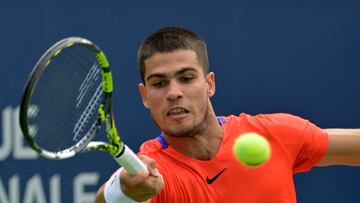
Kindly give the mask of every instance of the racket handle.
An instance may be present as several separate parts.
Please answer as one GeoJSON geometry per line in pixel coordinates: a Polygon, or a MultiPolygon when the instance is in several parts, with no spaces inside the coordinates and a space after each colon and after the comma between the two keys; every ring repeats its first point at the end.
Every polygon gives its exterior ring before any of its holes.
{"type": "Polygon", "coordinates": [[[132,175],[137,174],[142,172],[147,171],[147,167],[145,165],[137,156],[131,149],[124,144],[123,150],[116,156],[114,156],[114,158],[117,162],[119,164],[126,169],[128,173],[132,175]]]}

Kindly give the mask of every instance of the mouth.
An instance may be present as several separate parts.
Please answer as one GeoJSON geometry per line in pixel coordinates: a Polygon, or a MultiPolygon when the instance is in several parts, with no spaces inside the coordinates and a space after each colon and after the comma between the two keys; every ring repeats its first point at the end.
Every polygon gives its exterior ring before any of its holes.
{"type": "Polygon", "coordinates": [[[173,118],[179,118],[184,116],[189,113],[189,110],[186,109],[181,107],[174,107],[176,108],[171,108],[167,113],[166,115],[173,118]]]}

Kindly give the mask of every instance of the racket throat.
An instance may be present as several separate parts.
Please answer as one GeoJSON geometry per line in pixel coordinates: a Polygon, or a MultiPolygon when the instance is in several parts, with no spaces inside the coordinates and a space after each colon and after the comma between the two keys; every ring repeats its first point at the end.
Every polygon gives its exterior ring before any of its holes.
{"type": "Polygon", "coordinates": [[[120,144],[119,149],[118,147],[118,152],[117,153],[113,155],[115,159],[116,159],[122,156],[122,154],[123,156],[126,149],[125,145],[124,144],[120,144]]]}

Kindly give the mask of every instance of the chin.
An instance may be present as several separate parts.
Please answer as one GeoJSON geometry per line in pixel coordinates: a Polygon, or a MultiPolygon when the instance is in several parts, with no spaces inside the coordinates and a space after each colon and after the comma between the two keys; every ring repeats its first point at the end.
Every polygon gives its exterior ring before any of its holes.
{"type": "Polygon", "coordinates": [[[172,129],[166,128],[164,128],[163,132],[168,135],[170,136],[177,137],[192,137],[199,133],[199,130],[193,126],[187,126],[181,125],[183,126],[178,126],[175,128],[170,128],[172,129]]]}

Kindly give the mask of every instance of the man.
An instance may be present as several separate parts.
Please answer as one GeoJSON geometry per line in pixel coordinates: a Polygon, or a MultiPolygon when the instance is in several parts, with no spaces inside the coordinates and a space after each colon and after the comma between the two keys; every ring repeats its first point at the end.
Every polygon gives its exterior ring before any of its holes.
{"type": "Polygon", "coordinates": [[[194,33],[188,30],[172,27],[165,27],[152,34],[144,41],[139,50],[138,57],[142,82],[138,87],[145,107],[149,109],[152,117],[162,132],[160,136],[143,144],[138,155],[148,168],[148,172],[130,176],[125,170],[119,169],[106,184],[99,189],[97,196],[97,202],[105,202],[106,198],[110,203],[115,200],[123,201],[152,202],[263,202],[296,202],[296,197],[293,180],[293,174],[310,170],[313,166],[340,165],[360,165],[360,130],[354,129],[320,129],[308,121],[289,114],[264,114],[252,116],[243,113],[238,116],[216,117],[209,98],[215,94],[215,74],[208,70],[209,65],[206,45],[204,41],[194,33]],[[240,164],[234,157],[232,153],[232,146],[236,137],[247,132],[254,132],[262,135],[270,142],[272,153],[269,161],[259,167],[246,167],[240,164]]]}

